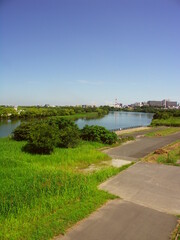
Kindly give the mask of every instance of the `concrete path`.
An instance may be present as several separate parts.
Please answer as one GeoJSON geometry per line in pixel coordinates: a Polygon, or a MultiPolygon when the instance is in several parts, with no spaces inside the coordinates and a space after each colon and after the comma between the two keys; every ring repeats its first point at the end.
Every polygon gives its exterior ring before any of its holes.
{"type": "Polygon", "coordinates": [[[180,139],[180,132],[167,136],[163,137],[146,137],[140,138],[135,141],[124,144],[118,147],[113,148],[105,150],[104,152],[111,156],[113,158],[118,158],[126,160],[135,161],[136,161],[159,148],[161,148],[171,143],[172,142],[180,139]]]}
{"type": "Polygon", "coordinates": [[[144,206],[160,211],[172,214],[180,214],[180,167],[170,166],[158,164],[145,163],[139,162],[121,173],[101,184],[100,188],[118,196],[119,196],[125,200],[144,206]]]}
{"type": "MultiPolygon", "coordinates": [[[[140,240],[169,240],[171,232],[175,229],[177,222],[177,218],[174,214],[180,214],[180,167],[145,163],[140,162],[135,164],[111,179],[100,185],[99,188],[119,196],[124,200],[119,200],[121,199],[111,201],[94,213],[68,231],[66,235],[57,237],[56,240],[140,240]]],[[[150,138],[144,137],[132,142],[113,149],[109,149],[105,151],[112,157],[119,159],[130,160],[135,160],[135,161],[151,152],[168,144],[180,138],[180,132],[166,137],[150,138]]]]}
{"type": "Polygon", "coordinates": [[[177,218],[173,216],[163,213],[125,201],[121,200],[115,200],[110,202],[91,215],[90,217],[84,220],[74,227],[68,231],[68,233],[63,237],[58,237],[54,240],[168,240],[177,222],[177,218]]]}

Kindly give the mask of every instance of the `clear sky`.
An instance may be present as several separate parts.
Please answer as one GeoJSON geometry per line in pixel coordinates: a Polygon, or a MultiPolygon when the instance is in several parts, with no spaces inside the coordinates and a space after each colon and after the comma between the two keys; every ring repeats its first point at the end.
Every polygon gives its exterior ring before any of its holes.
{"type": "Polygon", "coordinates": [[[170,99],[180,102],[180,0],[175,0],[0,0],[0,104],[27,105],[43,104],[47,103],[56,105],[97,104],[108,104],[114,102],[115,97],[120,102],[126,104],[140,101],[170,99]]]}

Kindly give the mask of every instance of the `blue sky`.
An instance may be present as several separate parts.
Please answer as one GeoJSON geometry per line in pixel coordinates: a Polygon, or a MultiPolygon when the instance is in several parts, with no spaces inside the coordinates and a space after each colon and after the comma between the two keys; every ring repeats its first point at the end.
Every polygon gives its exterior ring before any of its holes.
{"type": "Polygon", "coordinates": [[[115,97],[120,102],[126,104],[140,101],[170,99],[180,102],[180,0],[0,0],[0,104],[28,105],[43,104],[47,103],[57,105],[96,104],[108,104],[114,102],[115,97]]]}

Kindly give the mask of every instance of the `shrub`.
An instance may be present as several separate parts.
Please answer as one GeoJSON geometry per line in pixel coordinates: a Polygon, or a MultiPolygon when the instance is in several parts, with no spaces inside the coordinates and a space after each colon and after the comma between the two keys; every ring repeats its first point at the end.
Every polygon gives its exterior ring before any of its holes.
{"type": "Polygon", "coordinates": [[[76,126],[77,126],[74,122],[74,121],[60,117],[52,117],[47,120],[45,121],[50,125],[54,125],[54,124],[58,126],[59,129],[64,129],[66,127],[73,126],[71,127],[76,126]]]}
{"type": "Polygon", "coordinates": [[[80,132],[78,126],[72,121],[67,119],[55,117],[56,118],[52,118],[47,121],[49,125],[56,125],[58,130],[57,129],[58,135],[56,145],[58,147],[64,148],[68,148],[77,146],[80,140],[80,132]]]}
{"type": "Polygon", "coordinates": [[[156,112],[153,117],[153,119],[167,119],[173,116],[174,115],[170,112],[156,112]]]}
{"type": "Polygon", "coordinates": [[[80,140],[80,136],[79,129],[74,127],[69,127],[71,126],[64,128],[59,131],[58,139],[58,143],[57,145],[58,147],[69,148],[77,146],[80,140]]]}
{"type": "Polygon", "coordinates": [[[117,135],[113,132],[111,132],[105,128],[101,126],[90,126],[86,125],[81,131],[81,135],[82,139],[89,141],[94,141],[103,143],[108,144],[112,144],[116,142],[117,140],[117,135]]]}
{"type": "Polygon", "coordinates": [[[30,133],[32,125],[32,123],[21,123],[20,126],[17,127],[13,132],[12,138],[17,141],[19,141],[28,140],[29,138],[30,133]]]}
{"type": "Polygon", "coordinates": [[[54,126],[51,126],[44,122],[40,122],[32,127],[31,130],[28,141],[29,142],[25,145],[24,150],[28,152],[42,154],[49,154],[52,152],[57,141],[57,134],[56,130],[54,126]]]}
{"type": "Polygon", "coordinates": [[[53,151],[54,147],[68,148],[77,146],[80,140],[80,132],[78,127],[73,121],[61,118],[56,117],[45,120],[33,122],[21,124],[18,128],[15,129],[13,136],[14,139],[19,141],[23,140],[27,140],[28,142],[24,148],[25,151],[33,153],[48,154],[49,154],[53,151]]]}

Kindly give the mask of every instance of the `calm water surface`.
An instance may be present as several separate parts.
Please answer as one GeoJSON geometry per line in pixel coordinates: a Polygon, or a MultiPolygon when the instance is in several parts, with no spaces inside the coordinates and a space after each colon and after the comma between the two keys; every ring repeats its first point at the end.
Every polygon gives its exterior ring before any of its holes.
{"type": "Polygon", "coordinates": [[[113,111],[104,117],[100,119],[92,119],[88,120],[82,119],[77,120],[76,122],[80,128],[83,128],[86,124],[91,125],[99,125],[104,127],[110,130],[122,128],[127,128],[139,126],[146,126],[150,124],[152,120],[153,116],[153,114],[152,113],[148,113],[130,112],[123,112],[113,111]]]}
{"type": "Polygon", "coordinates": [[[14,129],[18,126],[20,125],[21,121],[19,120],[1,120],[0,123],[0,137],[6,137],[11,134],[14,129]]]}
{"type": "MultiPolygon", "coordinates": [[[[98,125],[103,126],[110,130],[114,129],[125,128],[140,126],[146,126],[150,124],[152,119],[153,115],[152,113],[148,113],[128,112],[110,112],[109,114],[102,118],[98,119],[94,119],[88,120],[84,119],[80,119],[76,121],[77,125],[81,128],[83,128],[86,124],[91,125],[98,125]]],[[[1,120],[0,125],[0,137],[5,137],[11,134],[14,129],[19,125],[21,121],[19,120],[1,120]]]]}

